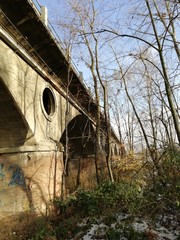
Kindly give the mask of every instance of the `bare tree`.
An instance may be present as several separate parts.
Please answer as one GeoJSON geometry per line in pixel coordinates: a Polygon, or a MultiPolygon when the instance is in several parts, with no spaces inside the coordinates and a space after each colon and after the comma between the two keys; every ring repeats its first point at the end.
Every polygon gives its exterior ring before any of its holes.
{"type": "Polygon", "coordinates": [[[139,4],[138,7],[140,10],[140,5],[145,8],[139,14],[135,12],[132,17],[131,23],[134,22],[129,28],[132,32],[123,34],[109,26],[109,28],[105,28],[98,31],[97,30],[97,34],[102,33],[110,33],[115,36],[121,38],[128,38],[134,40],[137,47],[142,49],[142,44],[146,45],[146,49],[151,49],[156,52],[159,59],[158,68],[164,83],[164,86],[169,107],[172,115],[174,126],[179,144],[180,144],[180,125],[179,116],[177,108],[176,100],[173,88],[172,73],[175,79],[179,73],[178,69],[179,65],[179,46],[178,41],[176,37],[176,22],[179,18],[179,12],[180,8],[179,4],[175,1],[170,2],[165,0],[159,2],[155,0],[147,0],[139,4]],[[143,18],[141,23],[140,20],[137,20],[138,26],[136,27],[133,19],[135,19],[135,14],[143,18]],[[168,64],[170,56],[172,56],[172,60],[176,66],[172,66],[174,70],[170,70],[169,64],[168,64]],[[169,54],[169,48],[172,51],[169,54]]]}
{"type": "Polygon", "coordinates": [[[82,3],[76,0],[71,1],[67,1],[67,3],[71,12],[71,18],[74,21],[66,22],[59,22],[59,26],[70,30],[69,31],[70,37],[72,37],[76,43],[86,54],[81,55],[81,59],[87,67],[92,79],[93,83],[94,90],[95,96],[95,100],[96,108],[95,106],[96,116],[96,153],[95,162],[97,177],[97,182],[100,182],[101,169],[101,165],[103,154],[103,149],[101,138],[101,128],[102,124],[101,120],[103,116],[105,122],[105,126],[106,144],[107,145],[106,152],[106,164],[108,171],[110,180],[114,181],[110,163],[111,157],[111,129],[108,114],[108,103],[107,94],[106,79],[103,77],[104,75],[102,68],[102,61],[100,50],[102,48],[103,40],[99,34],[100,38],[94,33],[98,25],[98,13],[95,8],[94,0],[87,0],[82,3]],[[100,99],[100,88],[103,93],[103,100],[100,99]],[[90,36],[86,33],[90,31],[92,33],[90,36]],[[103,103],[103,107],[101,107],[101,102],[103,103]]]}

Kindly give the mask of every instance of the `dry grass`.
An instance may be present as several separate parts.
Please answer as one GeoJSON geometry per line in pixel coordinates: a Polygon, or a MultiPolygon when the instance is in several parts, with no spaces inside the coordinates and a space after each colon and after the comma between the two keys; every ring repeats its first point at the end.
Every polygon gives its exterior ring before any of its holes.
{"type": "Polygon", "coordinates": [[[32,231],[33,231],[35,227],[34,224],[37,221],[35,220],[39,217],[34,213],[21,213],[17,214],[11,215],[5,217],[1,216],[0,221],[0,240],[14,240],[18,239],[19,240],[23,240],[27,239],[31,232],[32,231]]]}

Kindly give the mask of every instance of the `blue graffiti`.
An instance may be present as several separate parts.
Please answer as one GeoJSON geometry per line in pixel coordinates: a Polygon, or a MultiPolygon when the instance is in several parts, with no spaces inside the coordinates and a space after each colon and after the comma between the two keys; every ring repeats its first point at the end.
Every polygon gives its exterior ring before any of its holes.
{"type": "Polygon", "coordinates": [[[5,176],[3,168],[4,166],[4,164],[0,164],[0,178],[3,180],[5,176]]]}
{"type": "Polygon", "coordinates": [[[10,181],[8,185],[11,186],[20,186],[24,188],[25,188],[26,184],[25,185],[25,180],[23,172],[20,168],[16,168],[13,173],[10,181]]]}

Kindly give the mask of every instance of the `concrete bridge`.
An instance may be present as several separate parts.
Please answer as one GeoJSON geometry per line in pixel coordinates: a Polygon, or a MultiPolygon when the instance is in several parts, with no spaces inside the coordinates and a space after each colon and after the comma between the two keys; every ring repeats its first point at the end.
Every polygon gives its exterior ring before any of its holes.
{"type": "MultiPolygon", "coordinates": [[[[74,169],[74,176],[71,178],[74,182],[78,171],[76,160],[83,157],[83,163],[84,169],[88,168],[88,174],[85,174],[88,183],[91,185],[92,179],[95,170],[94,166],[95,144],[95,116],[96,106],[85,85],[84,84],[80,75],[68,58],[58,39],[54,35],[48,25],[44,7],[40,13],[34,4],[31,0],[0,0],[0,214],[5,214],[15,212],[28,211],[33,209],[43,211],[47,208],[48,201],[56,196],[60,195],[62,188],[62,178],[64,167],[64,157],[71,159],[71,167],[68,169],[74,169]]],[[[119,154],[118,142],[117,138],[113,134],[112,147],[114,153],[119,154]]]]}

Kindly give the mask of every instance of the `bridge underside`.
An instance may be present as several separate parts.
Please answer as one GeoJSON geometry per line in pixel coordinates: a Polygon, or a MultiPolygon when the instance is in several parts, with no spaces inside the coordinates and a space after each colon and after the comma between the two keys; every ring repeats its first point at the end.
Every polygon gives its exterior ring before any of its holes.
{"type": "Polygon", "coordinates": [[[0,81],[0,109],[1,113],[0,122],[0,147],[3,148],[22,146],[26,140],[27,132],[28,131],[26,126],[21,115],[20,114],[17,109],[10,94],[4,85],[2,81],[0,81]]]}
{"type": "Polygon", "coordinates": [[[18,148],[28,143],[28,144],[35,145],[36,143],[35,139],[32,132],[29,128],[27,123],[21,111],[17,105],[9,90],[5,85],[1,79],[0,80],[0,107],[1,111],[0,124],[0,152],[6,152],[6,150],[14,148],[18,148]]]}

